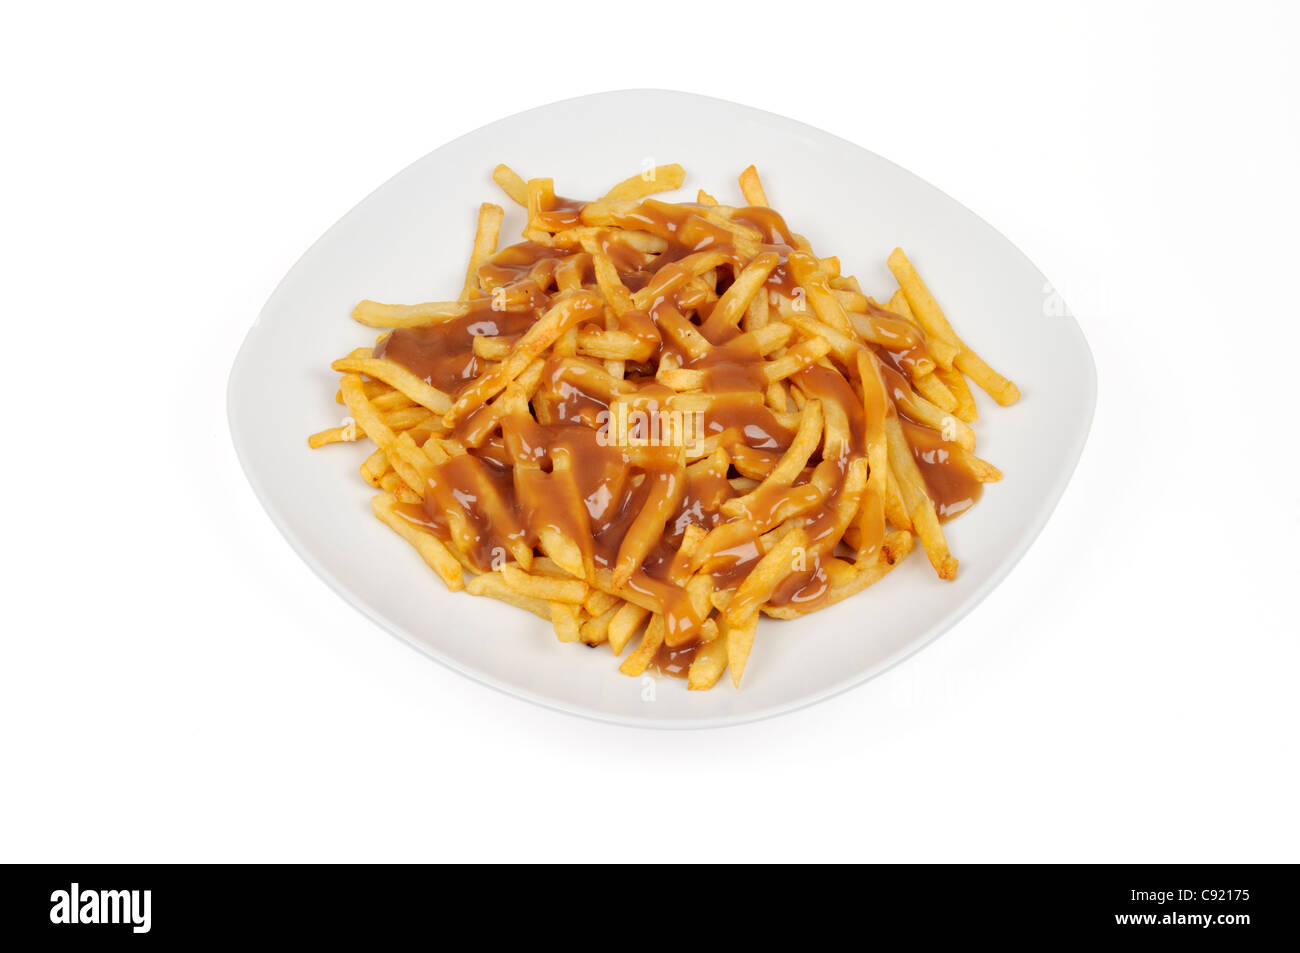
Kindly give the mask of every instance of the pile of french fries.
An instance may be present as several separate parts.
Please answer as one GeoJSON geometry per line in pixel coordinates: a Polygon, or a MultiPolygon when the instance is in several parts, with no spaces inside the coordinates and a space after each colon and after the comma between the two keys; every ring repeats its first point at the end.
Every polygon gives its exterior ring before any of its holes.
{"type": "Polygon", "coordinates": [[[368,439],[376,446],[360,467],[377,517],[407,541],[450,589],[503,600],[549,620],[560,642],[606,643],[618,657],[638,638],[619,671],[637,677],[651,669],[686,677],[690,689],[709,689],[726,670],[739,687],[761,614],[786,620],[831,605],[875,583],[908,555],[916,537],[940,579],[957,575],[941,522],[974,503],[979,485],[1000,479],[999,470],[974,455],[975,402],[967,378],[1004,406],[1020,397],[1015,384],[998,374],[958,335],[901,248],[887,259],[899,286],[883,306],[772,211],[754,166],[739,176],[745,206],[727,207],[702,190],[694,203],[672,204],[651,197],[683,186],[685,172],[676,164],[649,169],[585,204],[557,197],[550,178],[523,179],[503,164],[492,178],[527,214],[522,243],[497,250],[504,209],[483,203],[459,299],[400,306],[362,300],[352,317],[366,326],[386,329],[375,343],[334,362],[348,419],[309,438],[311,447],[368,439]],[[618,434],[609,422],[630,419],[637,425],[618,434]],[[685,414],[703,423],[689,433],[685,414]]]}

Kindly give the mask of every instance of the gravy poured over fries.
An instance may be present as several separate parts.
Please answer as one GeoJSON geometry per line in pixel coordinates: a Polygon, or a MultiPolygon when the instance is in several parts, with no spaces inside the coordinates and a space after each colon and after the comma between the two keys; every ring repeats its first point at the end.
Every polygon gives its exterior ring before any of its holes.
{"type": "Polygon", "coordinates": [[[641,632],[620,670],[635,677],[652,667],[709,689],[726,669],[739,686],[760,614],[789,619],[843,600],[881,578],[910,553],[914,533],[941,579],[957,574],[940,523],[969,509],[1000,471],[973,455],[975,407],[967,376],[1005,405],[1018,399],[1018,390],[962,342],[900,248],[888,260],[900,287],[884,307],[868,297],[835,258],[822,258],[771,209],[753,166],[739,178],[747,205],[727,208],[702,191],[696,203],[671,204],[649,196],[681,187],[685,172],[676,165],[646,171],[587,204],[555,196],[551,179],[524,180],[500,165],[493,179],[528,212],[523,242],[496,250],[503,210],[483,204],[464,287],[457,301],[392,306],[363,300],[352,314],[360,323],[389,330],[374,345],[335,362],[351,422],[311,436],[312,447],[367,437],[378,447],[360,468],[367,482],[384,491],[372,500],[375,515],[411,543],[449,588],[502,599],[550,620],[560,641],[609,644],[617,655],[641,632]]]}

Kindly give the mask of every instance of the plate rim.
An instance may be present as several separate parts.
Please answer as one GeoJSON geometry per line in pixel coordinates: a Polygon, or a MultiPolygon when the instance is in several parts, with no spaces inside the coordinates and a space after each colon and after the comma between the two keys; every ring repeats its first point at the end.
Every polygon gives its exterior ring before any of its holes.
{"type": "Polygon", "coordinates": [[[979,215],[941,189],[897,163],[841,136],[789,117],[752,106],[712,96],[664,88],[636,87],[595,92],[545,103],[496,119],[443,143],[402,167],[357,201],[301,253],[276,284],[241,341],[226,381],[226,422],[238,462],[259,503],[284,540],[309,568],[350,606],[398,640],[454,672],[505,695],[551,710],[607,724],[658,730],[689,730],[733,727],[778,717],[824,702],[880,676],[936,641],[977,608],[1011,573],[1043,531],[1073,478],[1090,436],[1096,409],[1098,382],[1096,359],[1075,315],[1067,305],[1055,320],[1064,320],[1081,347],[1087,370],[1087,392],[1081,406],[1083,425],[1069,448],[1070,464],[1059,469],[1047,493],[1041,495],[1031,519],[1008,555],[994,568],[986,580],[922,634],[883,659],[828,686],[792,700],[755,711],[694,718],[671,718],[623,715],[539,694],[458,662],[370,608],[295,535],[272,504],[272,497],[255,471],[236,419],[237,381],[266,313],[300,265],[370,198],[418,164],[455,143],[528,114],[579,101],[642,94],[700,100],[805,129],[872,156],[940,194],[997,235],[1046,281],[1044,273],[1017,245],[979,215]]]}

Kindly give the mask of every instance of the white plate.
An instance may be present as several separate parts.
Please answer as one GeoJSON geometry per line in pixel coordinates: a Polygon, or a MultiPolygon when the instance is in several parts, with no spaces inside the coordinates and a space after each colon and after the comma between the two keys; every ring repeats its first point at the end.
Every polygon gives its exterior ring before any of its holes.
{"type": "MultiPolygon", "coordinates": [[[[229,384],[229,417],[234,443],[249,480],[274,522],[305,561],[349,602],[378,624],[453,669],[503,691],[567,712],[638,726],[695,727],[733,724],[794,710],[864,682],[924,646],[972,610],[1012,568],[1042,528],[1064,489],[1085,443],[1095,404],[1096,373],[1084,336],[1033,264],[993,228],[941,192],[884,159],[820,130],[751,108],[684,93],[640,90],[598,94],[541,107],[498,121],[439,148],[391,179],[340,220],[292,268],[268,301],[236,358],[229,384]],[[368,449],[360,444],[309,451],[305,436],[341,420],[331,360],[375,337],[348,318],[360,298],[400,302],[453,298],[463,279],[478,202],[501,200],[489,173],[502,160],[526,176],[552,176],[560,194],[593,198],[646,163],[680,162],[688,170],[685,198],[703,186],[725,201],[740,202],[736,177],[751,161],[759,167],[772,204],[823,254],[836,254],[870,293],[887,296],[894,286],[883,262],[894,247],[902,244],[962,335],[1023,391],[1018,405],[999,409],[981,395],[978,450],[1006,474],[976,508],[946,527],[961,572],[954,583],[937,581],[920,551],[875,587],[806,619],[762,624],[739,692],[725,678],[710,692],[687,692],[681,680],[625,678],[608,649],[557,643],[547,624],[520,610],[485,599],[447,592],[410,547],[372,517],[358,467],[368,449]]],[[[522,216],[508,213],[502,237],[516,240],[522,216]]]]}

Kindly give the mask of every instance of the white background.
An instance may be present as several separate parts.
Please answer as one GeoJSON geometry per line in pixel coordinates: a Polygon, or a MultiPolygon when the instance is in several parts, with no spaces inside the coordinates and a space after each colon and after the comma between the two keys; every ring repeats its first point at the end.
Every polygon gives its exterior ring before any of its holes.
{"type": "Polygon", "coordinates": [[[1295,536],[1300,515],[1295,428],[1298,111],[1297,15],[1284,4],[681,4],[242,5],[6,8],[0,28],[2,108],[0,247],[6,351],[0,748],[0,859],[49,861],[574,859],[1208,861],[1300,860],[1295,536]],[[743,102],[817,125],[897,161],[967,205],[1019,245],[1062,291],[1090,340],[1101,392],[1090,444],[1057,513],[1021,565],[977,611],[930,648],[867,686],[797,714],[737,728],[695,733],[635,731],[556,714],[489,691],[428,661],[360,617],[320,582],[279,537],[243,479],[224,422],[225,378],[241,338],[279,278],[317,236],[381,181],[437,145],[498,117],[563,97],[635,85],[679,88],[743,102]]]}

